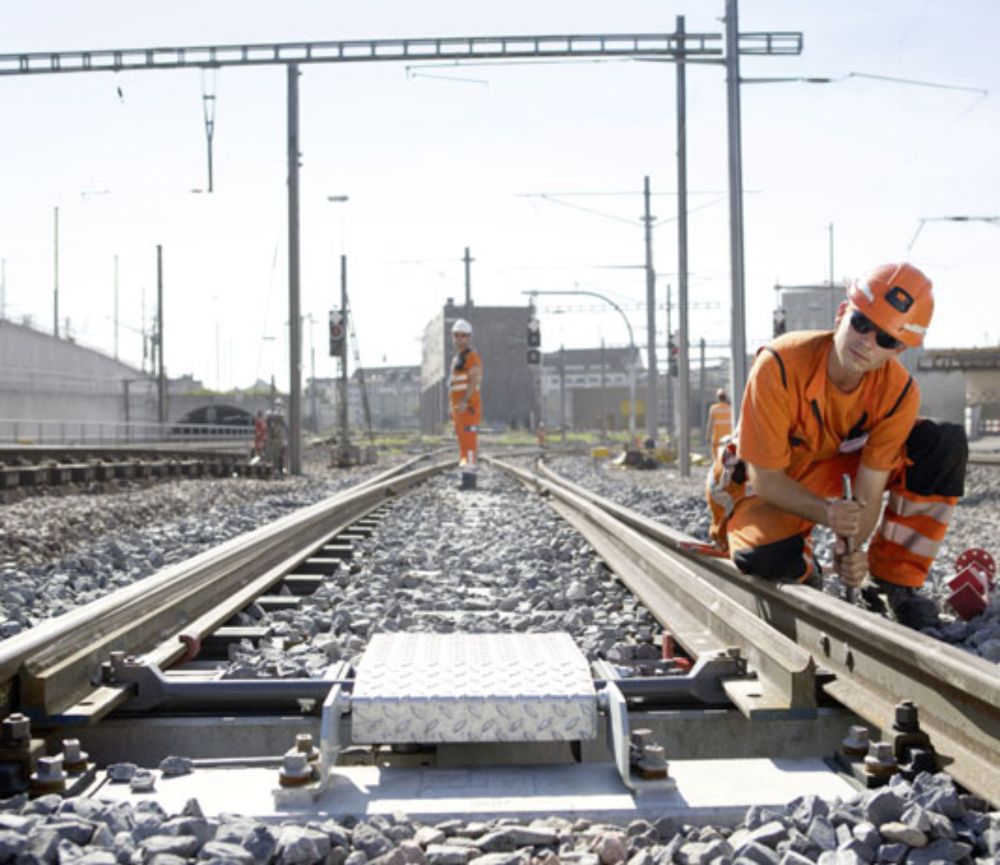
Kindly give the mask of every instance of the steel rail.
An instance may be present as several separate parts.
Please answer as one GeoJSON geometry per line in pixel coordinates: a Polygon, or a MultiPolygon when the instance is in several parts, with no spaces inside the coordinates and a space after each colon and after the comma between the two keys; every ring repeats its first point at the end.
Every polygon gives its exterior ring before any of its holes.
{"type": "Polygon", "coordinates": [[[599,555],[660,622],[696,657],[704,651],[726,651],[735,646],[758,675],[758,682],[727,683],[726,690],[737,706],[749,717],[780,714],[810,717],[816,713],[815,665],[811,656],[702,579],[698,562],[681,562],[589,500],[556,481],[489,457],[483,459],[557,499],[556,508],[588,539],[599,555]]]}
{"type": "MultiPolygon", "coordinates": [[[[247,596],[243,589],[253,583],[260,594],[323,542],[384,502],[455,462],[450,459],[412,470],[413,461],[238,537],[107,596],[26,631],[0,643],[0,679],[6,690],[4,702],[10,707],[15,686],[18,708],[36,719],[55,716],[77,702],[89,700],[100,679],[101,666],[114,650],[134,655],[150,652],[161,661],[177,660],[188,651],[188,642],[180,640],[192,627],[213,617],[220,622],[234,614],[247,596]]],[[[95,720],[103,712],[93,711],[95,720]]]]}
{"type": "MultiPolygon", "coordinates": [[[[1000,666],[806,586],[777,584],[741,574],[729,561],[693,555],[700,561],[702,578],[745,609],[752,612],[812,655],[818,665],[837,676],[822,686],[827,693],[888,735],[893,728],[896,705],[909,699],[919,710],[920,726],[930,735],[943,767],[964,786],[993,803],[1000,803],[1000,666]]],[[[558,483],[670,550],[681,560],[691,560],[692,554],[681,550],[681,544],[695,540],[564,479],[544,465],[539,468],[540,476],[552,483],[558,483]]]]}
{"type": "Polygon", "coordinates": [[[1000,465],[1000,453],[995,452],[971,451],[968,458],[969,464],[984,465],[1000,465]]]}

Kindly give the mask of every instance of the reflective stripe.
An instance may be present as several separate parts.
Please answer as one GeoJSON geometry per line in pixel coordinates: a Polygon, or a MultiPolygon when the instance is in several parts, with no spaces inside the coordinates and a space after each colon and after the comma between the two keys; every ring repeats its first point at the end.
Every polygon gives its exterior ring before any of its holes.
{"type": "Polygon", "coordinates": [[[902,496],[898,493],[894,492],[889,495],[888,509],[901,517],[920,516],[927,516],[945,525],[949,524],[954,506],[943,502],[931,501],[916,501],[902,496]]]}
{"type": "Polygon", "coordinates": [[[919,556],[931,559],[936,557],[940,543],[929,539],[905,525],[884,519],[878,533],[886,540],[896,544],[919,556]]]}

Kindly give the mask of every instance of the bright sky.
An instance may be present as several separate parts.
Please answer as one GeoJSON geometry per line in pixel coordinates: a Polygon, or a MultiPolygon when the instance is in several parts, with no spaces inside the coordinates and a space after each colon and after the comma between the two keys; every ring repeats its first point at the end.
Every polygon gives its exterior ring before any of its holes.
{"type": "MultiPolygon", "coordinates": [[[[665,63],[613,61],[424,68],[389,62],[301,66],[301,305],[305,316],[303,375],[310,375],[310,339],[314,340],[316,376],[336,374],[326,350],[325,318],[339,298],[339,255],[346,251],[358,342],[365,365],[419,363],[420,333],[448,297],[464,298],[463,249],[472,249],[472,298],[481,305],[521,305],[528,289],[599,291],[627,308],[638,341],[645,342],[642,177],[652,178],[658,304],[677,280],[674,67],[665,63]]],[[[192,373],[210,386],[248,385],[259,377],[287,386],[286,71],[270,67],[0,77],[0,241],[7,316],[52,329],[54,209],[59,208],[60,318],[80,342],[113,353],[114,261],[118,260],[120,356],[140,364],[142,322],[154,313],[157,243],[164,247],[167,373],[192,373]],[[194,191],[208,186],[202,93],[215,91],[214,194],[194,191]]],[[[946,216],[1000,217],[1000,68],[995,59],[1000,13],[996,0],[838,0],[741,0],[741,31],[803,31],[802,57],[741,58],[743,77],[829,77],[835,83],[749,83],[742,88],[748,339],[751,348],[769,336],[775,284],[823,283],[832,270],[838,282],[879,263],[908,256],[934,278],[938,304],[929,347],[996,344],[1000,339],[995,285],[1000,268],[1000,221],[939,221],[946,216]]],[[[547,0],[543,2],[260,0],[40,0],[0,3],[0,53],[395,37],[673,32],[676,14],[685,14],[687,32],[721,33],[724,0],[547,0]]],[[[701,65],[688,70],[691,339],[726,340],[730,291],[724,69],[701,65]]],[[[627,343],[624,325],[615,313],[591,311],[597,301],[540,297],[544,349],[627,343]]],[[[667,318],[657,316],[661,345],[667,318]]]]}

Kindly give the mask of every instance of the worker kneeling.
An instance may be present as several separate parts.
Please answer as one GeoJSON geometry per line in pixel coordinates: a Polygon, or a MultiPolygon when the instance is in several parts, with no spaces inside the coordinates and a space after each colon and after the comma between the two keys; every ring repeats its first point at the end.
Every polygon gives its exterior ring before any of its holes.
{"type": "Polygon", "coordinates": [[[861,593],[876,606],[879,592],[884,593],[898,621],[915,629],[938,625],[937,604],[916,590],[922,586],[946,532],[952,510],[963,492],[968,446],[962,426],[917,417],[920,399],[918,386],[897,358],[908,347],[921,346],[933,313],[932,283],[920,270],[907,263],[880,266],[852,284],[837,313],[834,331],[791,332],[778,338],[759,352],[747,383],[736,438],[718,451],[707,483],[712,517],[712,538],[743,572],[774,580],[822,584],[820,569],[812,554],[811,534],[814,524],[827,525],[837,537],[833,567],[848,588],[860,587],[869,572],[875,581],[861,593]],[[853,499],[841,496],[844,474],[853,477],[853,499]],[[890,494],[883,514],[882,503],[884,491],[890,494]]]}

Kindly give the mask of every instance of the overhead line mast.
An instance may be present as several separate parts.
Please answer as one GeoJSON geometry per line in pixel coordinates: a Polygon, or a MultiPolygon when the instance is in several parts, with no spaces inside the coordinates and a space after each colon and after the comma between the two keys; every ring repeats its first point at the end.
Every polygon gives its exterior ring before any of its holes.
{"type": "MultiPolygon", "coordinates": [[[[289,301],[290,354],[289,407],[289,464],[291,474],[301,474],[301,393],[298,180],[299,155],[298,104],[299,65],[310,63],[464,61],[557,59],[599,57],[655,59],[732,65],[733,58],[723,57],[722,34],[676,32],[656,34],[611,34],[537,35],[328,41],[229,45],[0,54],[0,76],[155,70],[233,66],[286,65],[288,89],[287,135],[288,153],[289,301]]],[[[802,49],[802,34],[797,32],[735,33],[735,0],[727,0],[729,28],[725,44],[730,53],[764,55],[799,55],[802,49]]],[[[742,262],[733,272],[741,281],[732,290],[742,295],[742,262]]]]}

